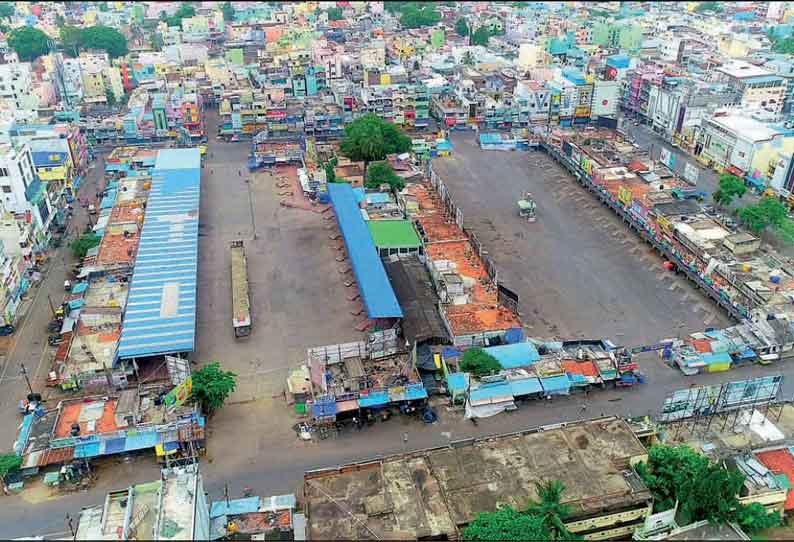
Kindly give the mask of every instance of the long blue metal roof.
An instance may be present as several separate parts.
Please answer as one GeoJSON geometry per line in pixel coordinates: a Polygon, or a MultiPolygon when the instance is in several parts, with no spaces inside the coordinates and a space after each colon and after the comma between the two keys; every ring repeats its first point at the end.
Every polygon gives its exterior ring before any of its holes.
{"type": "Polygon", "coordinates": [[[117,357],[123,359],[192,351],[195,345],[199,203],[200,193],[200,154],[197,148],[184,149],[167,149],[159,151],[153,172],[152,183],[123,322],[117,357]]]}
{"type": "Polygon", "coordinates": [[[352,187],[346,183],[329,183],[328,190],[337,220],[346,245],[351,264],[369,319],[384,318],[401,318],[403,314],[374,243],[357,204],[352,187]]]}

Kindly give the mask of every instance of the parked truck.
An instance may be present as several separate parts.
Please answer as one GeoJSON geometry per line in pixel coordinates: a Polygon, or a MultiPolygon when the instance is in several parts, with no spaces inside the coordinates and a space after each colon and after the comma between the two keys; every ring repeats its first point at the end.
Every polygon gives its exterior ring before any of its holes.
{"type": "Polygon", "coordinates": [[[251,324],[250,301],[248,288],[247,265],[244,249],[244,245],[242,240],[236,240],[231,242],[230,246],[231,258],[231,268],[233,325],[235,337],[239,338],[248,336],[251,331],[251,324]]]}

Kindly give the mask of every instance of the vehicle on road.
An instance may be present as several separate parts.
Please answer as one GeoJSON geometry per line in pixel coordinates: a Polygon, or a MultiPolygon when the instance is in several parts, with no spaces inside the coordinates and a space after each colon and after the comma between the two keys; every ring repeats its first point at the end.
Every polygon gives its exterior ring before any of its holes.
{"type": "Polygon", "coordinates": [[[683,200],[688,199],[694,199],[698,201],[704,201],[708,197],[708,193],[702,190],[692,187],[690,188],[673,188],[672,193],[673,197],[683,200]]]}
{"type": "Polygon", "coordinates": [[[242,240],[236,240],[231,242],[230,246],[231,258],[231,267],[233,326],[236,339],[250,335],[251,329],[251,324],[250,301],[248,288],[247,265],[244,249],[244,245],[242,240]]]}
{"type": "Polygon", "coordinates": [[[525,218],[530,222],[535,222],[536,218],[536,204],[530,192],[524,194],[523,198],[517,201],[518,212],[520,217],[525,218]]]}

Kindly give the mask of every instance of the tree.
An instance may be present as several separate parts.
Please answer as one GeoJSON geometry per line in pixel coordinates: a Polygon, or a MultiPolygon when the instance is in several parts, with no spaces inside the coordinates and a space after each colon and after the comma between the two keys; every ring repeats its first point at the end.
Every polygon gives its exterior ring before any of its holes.
{"type": "Polygon", "coordinates": [[[327,15],[329,20],[334,21],[338,21],[344,19],[343,10],[338,7],[332,7],[327,10],[327,15]]]}
{"type": "Polygon", "coordinates": [[[372,161],[383,160],[388,154],[408,152],[411,147],[411,139],[400,132],[395,125],[387,122],[376,115],[370,113],[360,117],[345,127],[343,140],[340,145],[340,150],[343,155],[355,161],[365,161],[365,167],[372,161]]]}
{"type": "Polygon", "coordinates": [[[470,66],[474,65],[475,61],[473,53],[471,51],[467,51],[463,54],[462,59],[462,63],[465,65],[470,66]]]}
{"type": "Polygon", "coordinates": [[[500,363],[491,355],[480,348],[475,348],[467,349],[461,360],[460,367],[461,371],[468,372],[476,376],[481,376],[488,375],[499,372],[502,368],[500,363]]]}
{"type": "Polygon", "coordinates": [[[109,10],[108,3],[105,1],[103,1],[99,3],[99,10],[102,12],[106,12],[109,10]]]}
{"type": "Polygon", "coordinates": [[[219,362],[212,362],[192,374],[192,394],[193,398],[201,407],[205,414],[210,415],[223,406],[226,400],[236,387],[236,374],[230,371],[221,371],[219,362]]]}
{"type": "Polygon", "coordinates": [[[471,36],[471,44],[476,45],[487,46],[489,42],[491,35],[490,30],[484,26],[480,26],[471,36]]]}
{"type": "Polygon", "coordinates": [[[744,482],[744,477],[740,472],[727,470],[685,446],[676,446],[657,445],[650,448],[648,462],[638,464],[636,470],[654,497],[654,512],[670,510],[678,500],[682,525],[706,519],[710,521],[719,522],[731,521],[739,503],[737,496],[744,482]]]}
{"type": "Polygon", "coordinates": [[[778,239],[785,244],[789,245],[794,243],[794,220],[787,218],[782,221],[780,225],[776,227],[775,232],[778,239]]]}
{"type": "Polygon", "coordinates": [[[565,490],[564,484],[558,480],[550,480],[543,482],[534,482],[539,501],[529,501],[525,513],[541,519],[545,529],[549,532],[551,539],[556,540],[575,540],[580,538],[567,530],[564,520],[571,515],[571,507],[561,502],[562,496],[565,490]]]}
{"type": "Polygon", "coordinates": [[[722,13],[722,8],[718,2],[714,1],[706,1],[699,3],[695,9],[696,12],[701,13],[709,12],[714,13],[722,13]]]}
{"type": "Polygon", "coordinates": [[[160,51],[164,45],[164,40],[162,36],[159,32],[153,31],[150,35],[150,44],[153,49],[157,51],[160,51]]]}
{"type": "Polygon", "coordinates": [[[57,13],[55,19],[55,23],[56,27],[60,29],[64,27],[66,23],[64,16],[59,13],[57,13]]]}
{"type": "Polygon", "coordinates": [[[454,27],[456,32],[459,36],[467,36],[469,33],[469,28],[465,18],[460,17],[456,22],[454,27]]]}
{"type": "Polygon", "coordinates": [[[424,4],[416,3],[410,5],[403,9],[400,19],[400,24],[405,28],[410,29],[436,25],[441,19],[441,15],[435,9],[432,3],[424,4]]]}
{"type": "Polygon", "coordinates": [[[735,197],[741,198],[747,192],[747,187],[741,179],[731,174],[721,174],[719,181],[719,188],[711,195],[716,203],[725,207],[729,206],[735,197]]]}
{"type": "Polygon", "coordinates": [[[93,26],[82,29],[80,33],[80,47],[84,49],[98,49],[106,51],[111,58],[115,58],[126,55],[128,51],[127,46],[127,39],[115,29],[107,26],[93,26]]]}
{"type": "Polygon", "coordinates": [[[222,6],[222,10],[224,21],[234,21],[235,12],[234,8],[231,3],[232,2],[226,1],[222,6]]]}
{"type": "Polygon", "coordinates": [[[547,541],[552,539],[541,518],[536,516],[521,513],[510,507],[504,507],[494,512],[480,513],[465,529],[463,533],[463,541],[547,541]]]}
{"type": "Polygon", "coordinates": [[[739,217],[745,225],[755,233],[759,233],[768,227],[773,226],[777,228],[783,226],[787,217],[787,211],[786,206],[777,199],[773,197],[763,197],[759,203],[739,209],[738,213],[739,217]]]}
{"type": "Polygon", "coordinates": [[[72,57],[77,57],[79,54],[81,46],[82,34],[82,29],[74,26],[66,25],[59,28],[59,38],[64,51],[68,55],[72,57]]]}
{"type": "Polygon", "coordinates": [[[75,257],[81,259],[85,257],[87,253],[87,251],[99,245],[102,238],[92,233],[87,233],[78,239],[72,242],[70,246],[75,257]]]}
{"type": "Polygon", "coordinates": [[[22,457],[12,453],[13,454],[4,454],[0,455],[0,480],[8,474],[18,471],[22,464],[22,457]]]}
{"type": "Polygon", "coordinates": [[[22,61],[32,61],[41,56],[47,54],[49,47],[49,39],[47,35],[39,29],[27,26],[13,30],[7,41],[10,48],[14,50],[22,61]]]}
{"type": "Polygon", "coordinates": [[[189,18],[195,16],[195,8],[190,4],[186,3],[182,3],[178,9],[173,16],[162,19],[162,11],[161,14],[161,19],[165,21],[168,26],[181,26],[181,22],[183,18],[189,18]]]}
{"type": "Polygon", "coordinates": [[[365,187],[375,189],[384,184],[388,184],[393,191],[399,191],[403,189],[405,185],[403,179],[396,174],[388,161],[378,161],[371,164],[367,170],[365,187]]]}
{"type": "Polygon", "coordinates": [[[111,88],[107,87],[105,91],[106,101],[107,99],[107,105],[112,107],[112,106],[116,104],[116,97],[114,92],[111,88]]]}
{"type": "Polygon", "coordinates": [[[15,15],[15,8],[13,2],[0,2],[0,19],[4,19],[9,20],[15,15]]]}
{"type": "Polygon", "coordinates": [[[735,519],[744,532],[751,534],[755,534],[766,529],[778,526],[782,523],[782,518],[778,512],[768,513],[764,506],[759,503],[753,503],[749,505],[740,505],[736,512],[735,519]]]}

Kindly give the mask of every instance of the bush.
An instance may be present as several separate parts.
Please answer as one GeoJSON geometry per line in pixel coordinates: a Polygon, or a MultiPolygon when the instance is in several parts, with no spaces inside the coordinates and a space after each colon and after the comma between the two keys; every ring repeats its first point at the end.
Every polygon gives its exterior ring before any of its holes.
{"type": "Polygon", "coordinates": [[[385,161],[377,161],[368,166],[365,185],[368,188],[375,189],[379,188],[381,184],[388,184],[393,191],[398,191],[405,187],[404,181],[394,171],[389,162],[385,161]]]}
{"type": "Polygon", "coordinates": [[[463,355],[460,365],[461,370],[472,374],[476,376],[483,376],[493,374],[499,372],[502,368],[498,361],[492,356],[480,348],[470,348],[463,355]]]}

